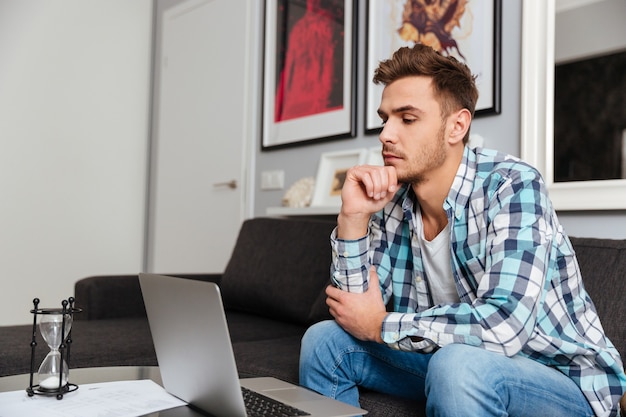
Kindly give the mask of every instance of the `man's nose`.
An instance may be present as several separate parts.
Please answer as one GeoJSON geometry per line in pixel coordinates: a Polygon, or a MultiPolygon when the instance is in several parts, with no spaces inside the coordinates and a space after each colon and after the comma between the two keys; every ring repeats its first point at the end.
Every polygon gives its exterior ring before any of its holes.
{"type": "Polygon", "coordinates": [[[386,122],[383,126],[382,130],[379,135],[379,140],[382,144],[389,143],[395,143],[397,140],[397,135],[390,122],[386,122]]]}

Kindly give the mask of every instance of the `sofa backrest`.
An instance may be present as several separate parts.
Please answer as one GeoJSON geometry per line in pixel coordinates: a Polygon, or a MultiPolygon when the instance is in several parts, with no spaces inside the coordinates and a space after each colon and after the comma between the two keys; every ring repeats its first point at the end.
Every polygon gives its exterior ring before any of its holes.
{"type": "Polygon", "coordinates": [[[622,359],[626,361],[626,240],[619,240],[571,237],[570,239],[574,247],[582,274],[584,286],[594,303],[606,334],[622,355],[622,359]]]}
{"type": "Polygon", "coordinates": [[[223,301],[226,308],[307,325],[326,318],[330,318],[325,302],[325,288],[330,282],[330,268],[331,260],[330,235],[336,223],[332,221],[276,218],[254,218],[245,221],[242,225],[231,257],[220,282],[223,301]]]}

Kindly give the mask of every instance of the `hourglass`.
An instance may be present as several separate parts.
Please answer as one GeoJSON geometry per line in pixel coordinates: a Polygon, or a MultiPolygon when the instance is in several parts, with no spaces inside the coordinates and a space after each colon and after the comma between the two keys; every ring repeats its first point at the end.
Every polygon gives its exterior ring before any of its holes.
{"type": "Polygon", "coordinates": [[[74,313],[81,310],[73,307],[74,299],[62,300],[62,308],[50,309],[38,309],[39,299],[32,300],[35,308],[30,312],[34,314],[33,325],[33,332],[31,344],[31,361],[30,384],[26,391],[30,397],[36,394],[47,395],[56,395],[58,399],[62,399],[64,393],[76,390],[77,386],[68,382],[69,374],[69,357],[71,340],[70,336],[74,313]],[[38,384],[33,386],[34,374],[37,325],[37,316],[40,316],[39,329],[42,337],[50,350],[39,367],[37,372],[38,384]]]}

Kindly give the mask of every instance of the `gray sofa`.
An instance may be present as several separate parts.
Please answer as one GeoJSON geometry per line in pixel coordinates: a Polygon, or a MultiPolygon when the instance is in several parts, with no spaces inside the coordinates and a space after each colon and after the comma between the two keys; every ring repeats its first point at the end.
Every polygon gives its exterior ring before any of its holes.
{"type": "MultiPolygon", "coordinates": [[[[328,239],[335,222],[318,220],[255,218],[243,223],[231,258],[223,274],[174,274],[182,279],[196,279],[217,282],[221,289],[240,377],[259,376],[272,376],[297,383],[300,338],[310,324],[330,317],[326,308],[324,290],[329,281],[330,248],[328,239]]],[[[94,276],[79,280],[75,287],[76,305],[84,310],[77,316],[73,327],[70,368],[129,365],[157,365],[139,286],[137,275],[120,276],[94,276]]],[[[584,276],[586,287],[594,300],[606,332],[622,354],[626,353],[626,305],[622,298],[626,291],[626,240],[587,239],[572,238],[584,276]]],[[[0,327],[0,376],[29,372],[31,326],[0,327]]],[[[424,408],[422,404],[387,395],[362,391],[362,408],[369,410],[371,416],[424,416],[424,408]]],[[[45,349],[39,349],[37,364],[45,353],[45,349]]]]}

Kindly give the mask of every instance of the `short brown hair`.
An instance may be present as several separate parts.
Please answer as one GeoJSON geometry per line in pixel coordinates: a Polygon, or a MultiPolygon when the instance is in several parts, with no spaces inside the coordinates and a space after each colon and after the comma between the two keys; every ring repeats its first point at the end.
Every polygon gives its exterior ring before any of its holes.
{"type": "Polygon", "coordinates": [[[467,66],[451,56],[447,57],[442,55],[430,47],[422,44],[417,44],[412,47],[402,47],[396,51],[390,59],[382,61],[374,72],[373,83],[387,85],[401,78],[412,76],[432,76],[435,95],[439,99],[442,110],[442,117],[447,116],[454,111],[466,108],[474,116],[475,107],[478,96],[478,91],[475,84],[475,78],[467,66]]]}

